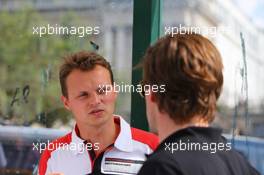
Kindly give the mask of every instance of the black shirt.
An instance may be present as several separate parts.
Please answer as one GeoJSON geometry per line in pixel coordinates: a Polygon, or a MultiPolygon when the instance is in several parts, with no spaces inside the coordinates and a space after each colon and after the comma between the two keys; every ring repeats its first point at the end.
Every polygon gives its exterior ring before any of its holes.
{"type": "Polygon", "coordinates": [[[149,157],[140,170],[139,175],[260,175],[248,162],[241,154],[231,148],[231,143],[228,143],[225,138],[221,136],[221,129],[200,127],[190,127],[178,131],[167,137],[149,157]]]}

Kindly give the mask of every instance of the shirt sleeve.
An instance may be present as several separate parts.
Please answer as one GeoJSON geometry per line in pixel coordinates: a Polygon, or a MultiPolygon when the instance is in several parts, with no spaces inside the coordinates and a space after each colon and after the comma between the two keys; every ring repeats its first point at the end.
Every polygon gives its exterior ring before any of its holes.
{"type": "Polygon", "coordinates": [[[38,175],[45,175],[51,173],[50,169],[50,165],[49,167],[48,162],[50,158],[50,152],[47,150],[45,150],[41,156],[38,167],[38,175]]]}

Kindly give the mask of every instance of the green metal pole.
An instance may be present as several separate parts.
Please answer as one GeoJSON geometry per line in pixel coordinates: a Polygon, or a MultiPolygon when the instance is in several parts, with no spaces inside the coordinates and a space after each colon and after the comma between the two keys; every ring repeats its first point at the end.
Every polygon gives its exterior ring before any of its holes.
{"type": "MultiPolygon", "coordinates": [[[[133,68],[140,62],[148,46],[155,42],[159,38],[161,29],[161,6],[162,0],[134,0],[133,19],[133,43],[132,58],[133,58],[132,62],[133,68]]],[[[148,126],[146,118],[145,105],[144,99],[140,97],[140,94],[136,93],[132,93],[131,112],[131,125],[134,127],[143,129],[148,131],[148,126]]],[[[142,69],[132,69],[132,83],[135,87],[139,83],[142,78],[142,69]]]]}

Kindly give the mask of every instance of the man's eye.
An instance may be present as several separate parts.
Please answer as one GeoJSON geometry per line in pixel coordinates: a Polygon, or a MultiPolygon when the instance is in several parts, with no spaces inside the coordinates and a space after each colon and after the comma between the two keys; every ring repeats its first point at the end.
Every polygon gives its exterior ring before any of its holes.
{"type": "Polygon", "coordinates": [[[97,93],[101,95],[105,94],[106,90],[105,86],[104,88],[99,88],[97,91],[97,93]]]}
{"type": "Polygon", "coordinates": [[[82,93],[78,96],[79,98],[83,97],[87,97],[89,95],[86,93],[82,93]]]}

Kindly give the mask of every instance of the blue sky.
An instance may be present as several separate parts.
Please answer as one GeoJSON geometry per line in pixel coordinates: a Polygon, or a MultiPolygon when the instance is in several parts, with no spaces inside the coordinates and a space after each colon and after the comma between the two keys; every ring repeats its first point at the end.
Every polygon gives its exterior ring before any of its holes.
{"type": "Polygon", "coordinates": [[[264,0],[234,0],[237,5],[245,14],[251,18],[254,23],[263,28],[264,28],[264,0]]]}

